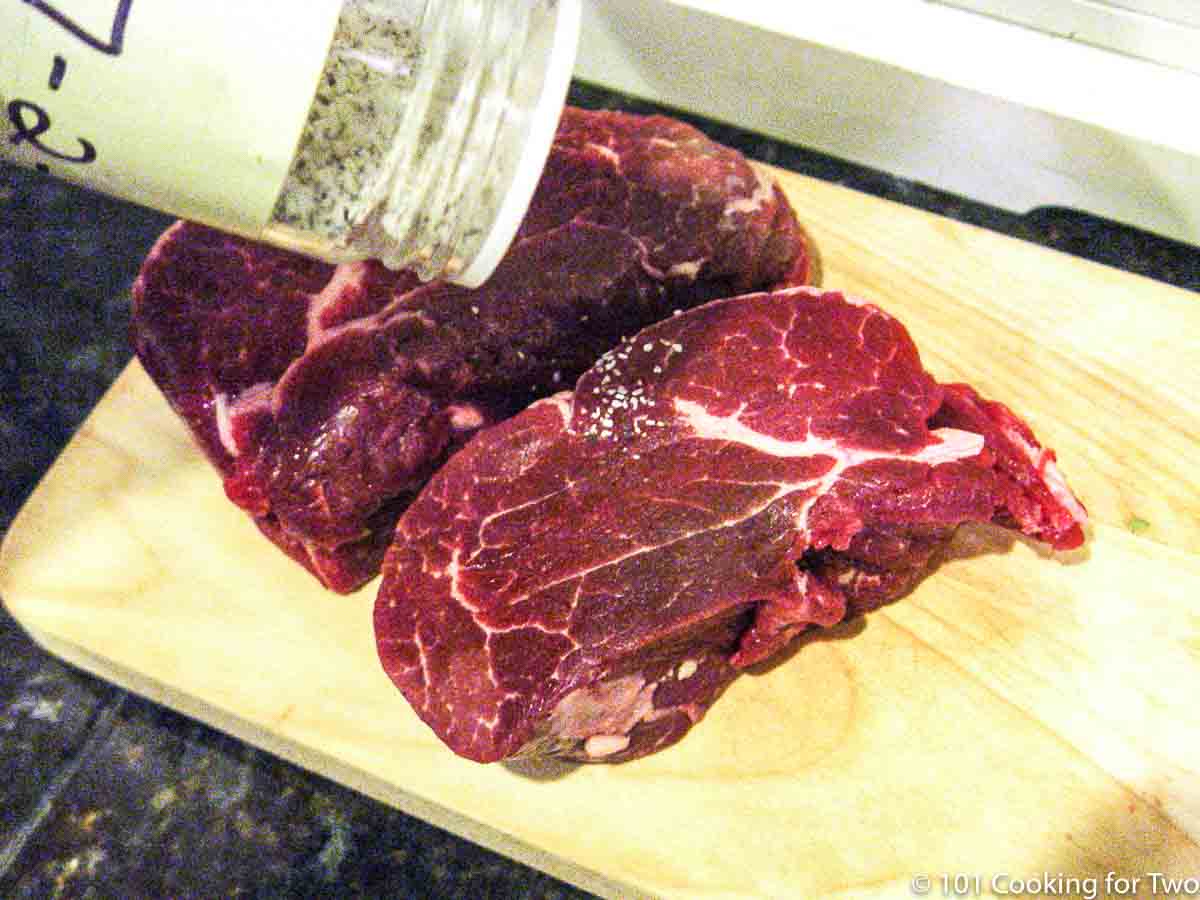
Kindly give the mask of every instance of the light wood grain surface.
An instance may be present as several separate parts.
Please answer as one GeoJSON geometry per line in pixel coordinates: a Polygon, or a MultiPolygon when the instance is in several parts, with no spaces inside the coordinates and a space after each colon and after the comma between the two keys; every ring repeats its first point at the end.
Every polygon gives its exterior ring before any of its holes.
{"type": "Polygon", "coordinates": [[[330,595],[271,546],[223,496],[219,482],[137,364],[128,367],[60,458],[11,528],[0,561],[3,601],[35,638],[61,657],[344,783],[605,895],[695,897],[907,897],[912,876],[951,874],[979,875],[985,892],[1031,878],[1139,878],[1140,896],[1151,896],[1151,875],[1200,876],[1200,478],[1200,297],[808,178],[779,176],[821,251],[825,285],[872,299],[907,323],[929,368],[942,380],[967,380],[1026,415],[1093,514],[1088,545],[1058,556],[989,528],[963,528],[946,563],[906,600],[803,643],[777,663],[740,679],[682,744],[649,758],[618,766],[480,766],[454,757],[420,724],[377,666],[370,626],[375,583],[348,597],[330,595]]]}

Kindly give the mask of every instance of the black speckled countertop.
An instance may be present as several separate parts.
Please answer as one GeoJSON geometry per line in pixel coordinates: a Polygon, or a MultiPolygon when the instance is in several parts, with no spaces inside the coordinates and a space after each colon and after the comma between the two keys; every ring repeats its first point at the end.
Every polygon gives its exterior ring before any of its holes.
{"type": "MultiPolygon", "coordinates": [[[[576,898],[588,895],[64,665],[33,644],[0,608],[0,814],[0,898],[80,897],[353,896],[508,898],[576,898]]],[[[19,508],[68,439],[129,360],[127,289],[147,249],[169,221],[166,217],[0,163],[0,497],[0,534],[6,532],[19,508]]],[[[752,157],[1200,292],[1200,250],[1065,209],[1046,208],[1018,216],[874,171],[719,125],[691,119],[713,136],[752,157]]],[[[652,111],[656,107],[576,84],[570,98],[575,104],[652,111]]]]}

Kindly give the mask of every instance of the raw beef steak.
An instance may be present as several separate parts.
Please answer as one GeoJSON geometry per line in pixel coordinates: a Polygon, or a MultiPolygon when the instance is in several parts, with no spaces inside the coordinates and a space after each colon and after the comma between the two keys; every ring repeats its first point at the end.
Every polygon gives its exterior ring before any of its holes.
{"type": "Polygon", "coordinates": [[[398,515],[436,467],[471,434],[566,386],[620,338],[679,309],[734,292],[807,281],[810,256],[795,216],[781,191],[737,154],[673,119],[567,109],[544,174],[512,248],[489,283],[475,290],[428,282],[373,262],[335,267],[185,222],[172,226],[151,252],[134,287],[134,336],[138,357],[221,474],[229,497],[253,516],[262,531],[333,590],[353,591],[376,573],[398,515]]]}
{"type": "Polygon", "coordinates": [[[399,521],[376,604],[375,627],[382,666],[426,723],[457,753],[482,763],[535,752],[593,761],[621,761],[673,744],[696,723],[740,669],[768,658],[810,625],[827,626],[895,599],[925,574],[959,522],[996,522],[1063,549],[1082,544],[1086,514],[1028,428],[1002,405],[983,400],[967,385],[940,385],[924,371],[915,347],[901,324],[872,305],[804,288],[718,300],[649,327],[600,358],[575,386],[476,436],[437,473],[399,521]]]}

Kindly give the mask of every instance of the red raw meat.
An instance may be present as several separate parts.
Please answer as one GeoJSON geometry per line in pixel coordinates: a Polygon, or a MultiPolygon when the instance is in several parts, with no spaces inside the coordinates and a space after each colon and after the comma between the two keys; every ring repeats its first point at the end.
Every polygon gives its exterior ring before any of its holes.
{"type": "Polygon", "coordinates": [[[134,287],[134,340],[140,360],[222,476],[228,496],[251,515],[264,533],[333,590],[352,591],[375,575],[398,516],[437,466],[478,429],[514,414],[535,399],[563,389],[620,338],[676,311],[730,293],[807,281],[811,261],[797,219],[782,192],[737,153],[674,119],[567,109],[543,176],[512,248],[491,280],[477,290],[420,281],[409,272],[393,272],[374,262],[335,267],[193,224],[179,222],[156,243],[134,287]]]}
{"type": "Polygon", "coordinates": [[[483,763],[526,754],[551,754],[588,761],[620,761],[647,754],[675,742],[695,724],[740,669],[771,657],[806,628],[830,625],[898,598],[926,574],[960,522],[996,522],[1064,550],[1082,544],[1086,515],[1046,450],[1014,414],[962,384],[940,385],[925,370],[903,325],[873,305],[803,288],[717,300],[649,327],[601,357],[570,392],[553,396],[475,437],[436,474],[400,519],[376,603],[375,628],[382,666],[422,719],[454,752],[483,763]]]}

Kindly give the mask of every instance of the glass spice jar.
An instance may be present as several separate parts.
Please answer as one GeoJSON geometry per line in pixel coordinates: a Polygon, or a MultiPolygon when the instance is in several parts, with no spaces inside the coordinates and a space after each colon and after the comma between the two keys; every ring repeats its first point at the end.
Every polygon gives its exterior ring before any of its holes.
{"type": "Polygon", "coordinates": [[[542,171],[565,99],[580,29],[580,0],[295,0],[213,5],[177,0],[134,5],[131,0],[43,1],[0,5],[0,156],[132,201],[333,262],[377,257],[393,268],[412,267],[425,279],[442,278],[475,287],[490,275],[511,242],[542,171]]]}
{"type": "Polygon", "coordinates": [[[394,268],[411,267],[425,278],[444,278],[475,287],[489,276],[508,247],[531,198],[549,150],[573,66],[580,19],[579,0],[373,0],[346,0],[299,147],[263,238],[336,260],[375,257],[394,268]]]}

